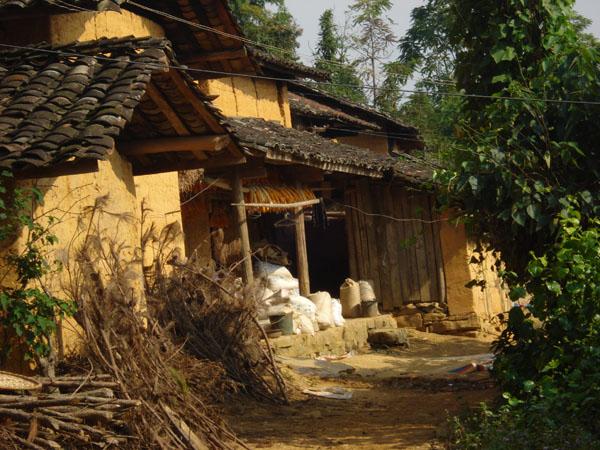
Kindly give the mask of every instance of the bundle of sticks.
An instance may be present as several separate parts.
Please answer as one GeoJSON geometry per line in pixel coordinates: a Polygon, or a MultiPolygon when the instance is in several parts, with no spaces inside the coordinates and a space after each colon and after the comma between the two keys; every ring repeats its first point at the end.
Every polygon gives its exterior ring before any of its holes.
{"type": "Polygon", "coordinates": [[[3,430],[1,438],[6,444],[10,443],[14,448],[51,449],[92,446],[103,448],[110,446],[123,447],[131,438],[124,417],[129,411],[140,406],[141,402],[137,400],[117,398],[115,389],[118,385],[109,374],[91,375],[84,376],[68,376],[38,379],[42,385],[42,390],[31,394],[23,395],[0,394],[0,422],[3,430]]]}

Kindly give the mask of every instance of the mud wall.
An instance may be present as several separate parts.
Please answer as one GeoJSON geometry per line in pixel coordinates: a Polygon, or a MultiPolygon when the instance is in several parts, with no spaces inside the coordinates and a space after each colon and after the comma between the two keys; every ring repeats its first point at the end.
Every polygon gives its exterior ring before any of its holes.
{"type": "Polygon", "coordinates": [[[205,81],[200,85],[205,94],[218,96],[213,102],[227,117],[255,117],[275,121],[286,127],[291,127],[291,116],[286,85],[275,81],[256,79],[245,77],[231,77],[205,81]]]}
{"type": "Polygon", "coordinates": [[[489,251],[477,252],[475,243],[469,239],[464,225],[446,220],[441,222],[440,232],[445,272],[447,300],[450,315],[463,315],[475,312],[481,319],[488,319],[509,309],[510,305],[506,290],[502,288],[500,280],[494,267],[496,260],[493,254],[489,251]],[[471,287],[466,285],[473,280],[484,282],[484,284],[471,287]]]}

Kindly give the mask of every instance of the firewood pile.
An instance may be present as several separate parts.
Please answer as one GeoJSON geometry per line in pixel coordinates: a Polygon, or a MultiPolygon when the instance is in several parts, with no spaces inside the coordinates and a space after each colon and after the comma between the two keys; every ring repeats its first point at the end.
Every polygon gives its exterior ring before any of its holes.
{"type": "Polygon", "coordinates": [[[8,448],[52,449],[92,446],[103,448],[110,446],[125,447],[132,438],[125,417],[133,410],[141,406],[141,400],[119,398],[117,390],[120,385],[107,374],[84,376],[69,376],[37,379],[43,387],[40,391],[26,395],[8,394],[4,393],[0,394],[0,421],[3,431],[0,437],[8,448]]]}
{"type": "Polygon", "coordinates": [[[237,278],[231,270],[213,271],[197,267],[192,260],[184,264],[173,264],[176,270],[168,277],[161,277],[150,292],[149,303],[161,323],[171,325],[171,333],[178,342],[182,342],[187,352],[200,358],[221,363],[230,379],[236,382],[240,390],[261,399],[277,403],[288,403],[286,384],[275,362],[267,336],[257,319],[257,304],[253,286],[242,286],[237,278]]]}

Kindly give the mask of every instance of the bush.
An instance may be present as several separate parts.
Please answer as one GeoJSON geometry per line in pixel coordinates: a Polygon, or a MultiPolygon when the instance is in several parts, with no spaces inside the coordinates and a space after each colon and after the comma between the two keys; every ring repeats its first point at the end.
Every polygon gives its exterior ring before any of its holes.
{"type": "Polygon", "coordinates": [[[51,339],[57,328],[56,323],[57,318],[75,314],[75,303],[55,297],[45,289],[41,281],[44,276],[55,270],[60,270],[59,266],[51,264],[47,258],[47,249],[57,243],[57,238],[51,232],[51,228],[57,223],[55,218],[48,216],[44,225],[33,219],[32,211],[43,201],[41,192],[36,189],[7,188],[11,183],[11,174],[3,171],[0,175],[0,241],[2,245],[0,284],[0,328],[3,340],[0,352],[0,365],[5,363],[10,353],[17,348],[24,348],[26,360],[44,358],[51,353],[51,339]],[[24,232],[26,237],[22,250],[18,252],[10,249],[10,245],[24,232]]]}
{"type": "Polygon", "coordinates": [[[527,406],[521,405],[514,407],[506,405],[494,410],[482,405],[481,409],[475,413],[461,418],[457,417],[450,419],[450,436],[447,448],[451,450],[587,450],[600,448],[600,435],[584,427],[566,413],[548,409],[546,403],[542,402],[527,406]]]}
{"type": "Polygon", "coordinates": [[[527,400],[543,400],[552,409],[565,411],[591,426],[600,418],[600,244],[599,219],[582,220],[581,215],[571,207],[561,212],[560,231],[555,245],[544,256],[533,256],[528,266],[529,281],[512,289],[513,299],[527,292],[532,296],[528,308],[514,308],[510,313],[507,328],[495,345],[499,353],[494,367],[496,376],[502,386],[516,396],[513,402],[527,400]]]}

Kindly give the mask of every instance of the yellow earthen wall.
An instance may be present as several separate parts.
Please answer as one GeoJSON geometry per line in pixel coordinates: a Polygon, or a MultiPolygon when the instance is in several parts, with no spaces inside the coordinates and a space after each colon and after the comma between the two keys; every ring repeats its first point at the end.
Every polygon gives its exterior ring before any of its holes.
{"type": "Polygon", "coordinates": [[[490,252],[486,252],[483,263],[471,262],[472,257],[480,255],[474,253],[475,247],[474,243],[468,239],[467,233],[463,224],[457,224],[450,221],[441,221],[440,234],[444,265],[448,308],[451,315],[460,315],[475,313],[481,318],[488,319],[509,309],[511,305],[506,292],[502,287],[496,272],[491,269],[496,260],[490,252]],[[472,280],[483,280],[487,283],[485,288],[477,286],[470,288],[465,285],[472,280]]]}
{"type": "Polygon", "coordinates": [[[253,117],[276,121],[285,126],[291,127],[291,115],[287,95],[287,89],[285,85],[278,85],[275,81],[255,79],[246,77],[231,77],[205,81],[201,87],[206,94],[219,96],[213,102],[227,117],[253,117]]]}
{"type": "Polygon", "coordinates": [[[140,212],[144,209],[142,229],[145,233],[153,227],[154,231],[144,250],[144,266],[149,266],[158,257],[169,259],[174,256],[182,259],[185,255],[185,247],[182,232],[182,221],[179,192],[178,173],[174,172],[162,173],[135,177],[137,208],[140,212]],[[166,229],[173,226],[175,234],[171,236],[165,236],[166,229]]]}
{"type": "Polygon", "coordinates": [[[131,36],[138,37],[164,37],[164,30],[158,24],[146,18],[136,15],[124,9],[119,12],[110,11],[96,12],[83,12],[54,15],[50,17],[49,33],[51,44],[64,44],[98,39],[103,38],[115,38],[131,36]]]}
{"type": "MultiPolygon", "coordinates": [[[[75,256],[88,236],[88,230],[92,231],[89,235],[100,235],[113,242],[125,246],[121,254],[122,262],[127,269],[129,288],[133,301],[140,307],[144,307],[143,275],[139,257],[140,233],[138,202],[130,163],[121,157],[116,151],[105,161],[99,161],[99,172],[92,173],[22,181],[17,183],[17,187],[37,187],[43,194],[43,204],[36,207],[33,213],[33,218],[38,218],[43,225],[46,216],[54,216],[58,222],[51,228],[51,232],[58,238],[58,243],[52,248],[48,256],[48,261],[58,261],[64,266],[61,272],[48,275],[44,281],[44,287],[54,295],[60,298],[70,298],[68,293],[73,285],[71,277],[76,271],[75,256]],[[94,215],[89,214],[94,209],[94,215]]],[[[67,320],[63,325],[63,336],[66,353],[76,351],[79,332],[74,320],[67,320]]],[[[10,245],[10,250],[17,252],[23,248],[26,234],[22,236],[10,245]]],[[[22,362],[14,361],[17,365],[22,362]]]]}
{"type": "Polygon", "coordinates": [[[388,154],[388,139],[384,137],[360,134],[355,136],[345,136],[336,138],[338,142],[363,148],[368,149],[376,153],[383,154],[388,154]]]}

